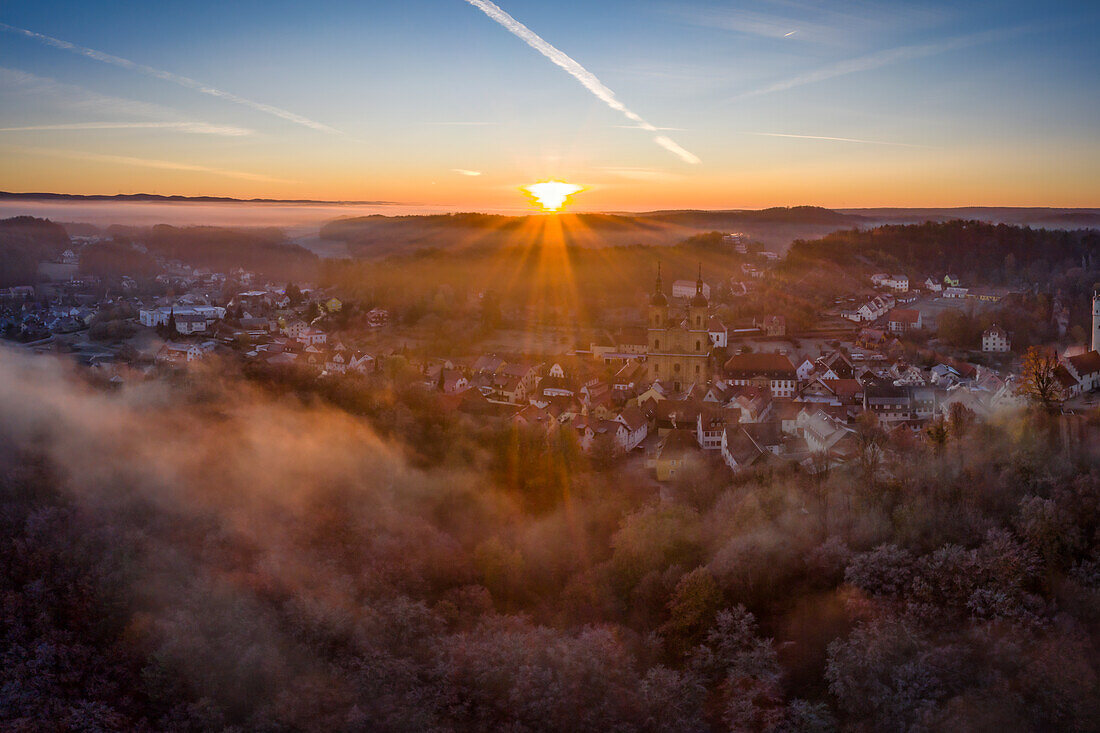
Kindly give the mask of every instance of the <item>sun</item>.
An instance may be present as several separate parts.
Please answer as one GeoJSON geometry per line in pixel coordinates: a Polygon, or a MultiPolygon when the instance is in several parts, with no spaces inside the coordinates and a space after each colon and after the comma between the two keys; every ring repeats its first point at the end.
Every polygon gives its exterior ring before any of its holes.
{"type": "Polygon", "coordinates": [[[555,180],[549,180],[523,186],[521,190],[527,194],[531,200],[546,212],[555,212],[560,211],[572,195],[583,190],[582,186],[555,180]]]}

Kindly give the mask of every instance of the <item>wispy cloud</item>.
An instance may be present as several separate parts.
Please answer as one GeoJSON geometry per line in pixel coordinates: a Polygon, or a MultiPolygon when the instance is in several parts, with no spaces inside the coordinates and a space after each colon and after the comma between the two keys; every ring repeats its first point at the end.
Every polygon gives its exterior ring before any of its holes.
{"type": "MultiPolygon", "coordinates": [[[[595,96],[612,109],[619,112],[636,124],[640,128],[649,132],[659,132],[658,128],[647,121],[620,102],[612,91],[607,87],[594,75],[569,56],[546,41],[534,32],[489,0],[465,0],[470,4],[479,9],[496,22],[571,75],[595,96]]],[[[701,162],[699,158],[683,148],[665,135],[655,135],[653,139],[655,143],[677,156],[686,163],[697,164],[701,162]]]]}
{"type": "Polygon", "coordinates": [[[462,176],[475,177],[482,175],[481,171],[472,170],[455,168],[452,171],[462,176]]]}
{"type": "Polygon", "coordinates": [[[332,127],[278,107],[254,101],[226,91],[215,88],[193,79],[149,66],[32,31],[0,23],[0,29],[26,37],[52,47],[67,51],[100,62],[140,73],[155,78],[170,82],[192,90],[250,108],[311,129],[332,134],[345,134],[332,127]]]}
{"type": "Polygon", "coordinates": [[[188,133],[235,137],[252,135],[254,131],[244,128],[198,122],[86,122],[80,123],[48,124],[12,127],[0,127],[0,132],[104,130],[128,130],[145,129],[178,131],[188,133]]]}
{"type": "Polygon", "coordinates": [[[876,145],[911,147],[919,148],[928,146],[910,143],[886,141],[841,137],[822,136],[767,132],[745,132],[741,134],[771,137],[827,141],[876,145]]]}
{"type": "Polygon", "coordinates": [[[0,149],[36,155],[43,155],[63,158],[158,169],[205,173],[251,181],[268,182],[291,182],[287,180],[249,172],[229,170],[179,162],[86,152],[26,146],[0,145],[0,149]]]}
{"type": "Polygon", "coordinates": [[[445,121],[441,122],[426,122],[425,124],[437,126],[495,126],[499,124],[495,122],[479,121],[445,121]]]}
{"type": "Polygon", "coordinates": [[[987,31],[930,43],[897,47],[838,62],[773,83],[764,87],[737,95],[734,100],[783,91],[854,73],[868,71],[894,64],[931,56],[955,50],[1004,39],[1024,32],[1022,28],[987,31]]]}

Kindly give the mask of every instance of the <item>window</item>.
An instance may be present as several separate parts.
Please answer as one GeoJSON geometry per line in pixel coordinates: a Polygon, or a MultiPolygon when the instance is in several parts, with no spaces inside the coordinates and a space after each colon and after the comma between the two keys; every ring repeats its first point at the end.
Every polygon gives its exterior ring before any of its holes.
{"type": "Polygon", "coordinates": [[[696,351],[700,351],[701,349],[701,341],[697,340],[696,345],[696,351]]]}
{"type": "Polygon", "coordinates": [[[675,363],[673,368],[675,373],[679,373],[680,371],[680,365],[678,362],[676,365],[675,363]]]}
{"type": "Polygon", "coordinates": [[[700,373],[700,366],[698,365],[695,366],[695,371],[696,375],[699,375],[700,373]]]}
{"type": "Polygon", "coordinates": [[[659,374],[659,364],[655,363],[654,366],[654,373],[655,375],[659,374]]]}
{"type": "Polygon", "coordinates": [[[660,342],[657,338],[654,342],[654,349],[656,350],[660,349],[660,342]]]}
{"type": "Polygon", "coordinates": [[[696,324],[697,326],[701,326],[701,316],[697,316],[696,319],[696,324]]]}

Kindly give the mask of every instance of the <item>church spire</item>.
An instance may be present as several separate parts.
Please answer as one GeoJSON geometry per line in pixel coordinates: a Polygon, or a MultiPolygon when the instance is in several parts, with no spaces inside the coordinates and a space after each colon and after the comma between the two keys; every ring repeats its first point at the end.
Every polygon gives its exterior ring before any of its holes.
{"type": "Polygon", "coordinates": [[[703,291],[703,282],[702,275],[701,260],[699,263],[698,278],[696,284],[696,295],[702,295],[703,291]]]}
{"type": "Polygon", "coordinates": [[[661,268],[661,263],[659,258],[657,264],[657,274],[655,284],[655,294],[660,293],[662,289],[661,268]]]}

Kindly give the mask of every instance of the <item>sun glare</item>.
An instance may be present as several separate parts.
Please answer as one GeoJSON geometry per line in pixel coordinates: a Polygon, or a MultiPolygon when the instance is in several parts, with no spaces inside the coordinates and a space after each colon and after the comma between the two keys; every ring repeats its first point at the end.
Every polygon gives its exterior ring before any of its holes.
{"type": "Polygon", "coordinates": [[[521,190],[528,194],[532,201],[539,206],[546,212],[555,212],[560,211],[572,195],[583,190],[581,186],[554,180],[550,180],[524,186],[521,190]]]}

